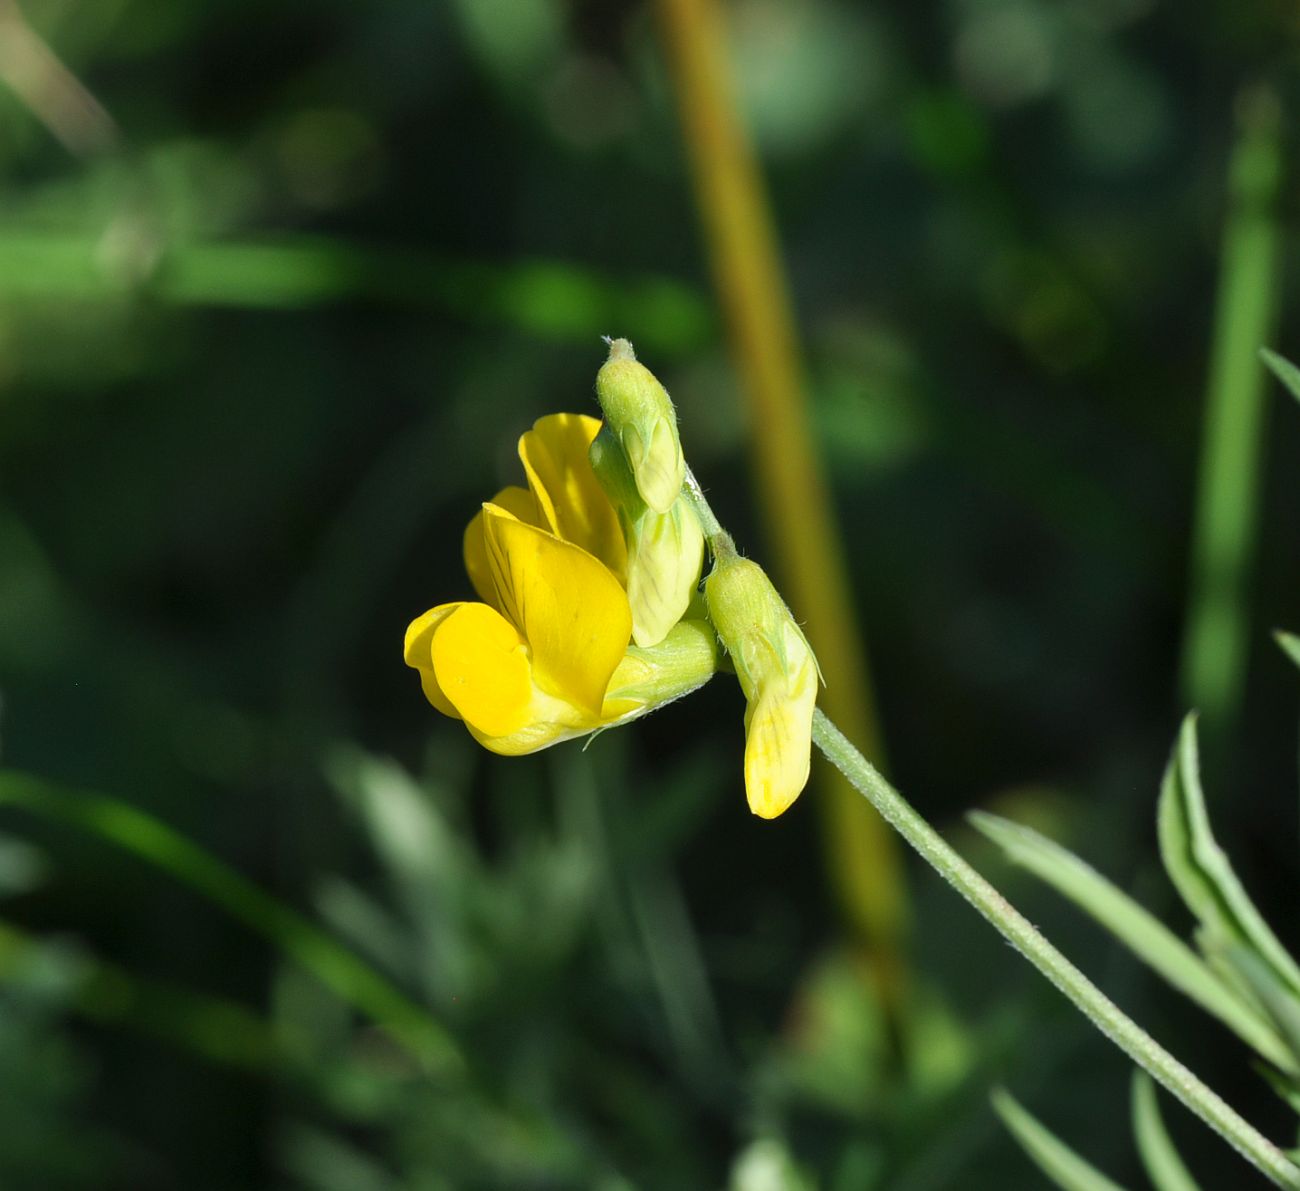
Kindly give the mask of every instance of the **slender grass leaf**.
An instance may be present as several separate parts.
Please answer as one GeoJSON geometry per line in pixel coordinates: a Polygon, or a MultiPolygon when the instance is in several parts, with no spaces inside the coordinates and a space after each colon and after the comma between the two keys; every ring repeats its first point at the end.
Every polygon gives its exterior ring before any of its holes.
{"type": "Polygon", "coordinates": [[[1201,957],[1149,912],[1076,855],[1033,830],[988,813],[976,812],[968,817],[975,827],[1004,850],[1009,859],[1032,872],[1105,927],[1167,982],[1228,1026],[1234,1033],[1269,1061],[1291,1070],[1298,1069],[1293,1056],[1266,1019],[1222,981],[1201,957]]]}
{"type": "Polygon", "coordinates": [[[1251,626],[1248,587],[1254,565],[1264,452],[1267,384],[1257,356],[1258,346],[1272,337],[1277,324],[1283,259],[1281,222],[1278,216],[1284,157],[1278,101],[1263,88],[1244,94],[1237,108],[1237,128],[1226,179],[1226,201],[1192,531],[1181,680],[1186,704],[1200,708],[1214,725],[1226,727],[1240,715],[1251,626]]]}
{"type": "Polygon", "coordinates": [[[1290,1048],[1295,1061],[1292,1065],[1292,1075],[1300,1061],[1300,997],[1281,982],[1273,971],[1252,949],[1237,946],[1227,950],[1225,958],[1240,974],[1274,1024],[1278,1032],[1290,1048]]]}
{"type": "Polygon", "coordinates": [[[1296,1114],[1300,1117],[1300,1082],[1277,1071],[1261,1064],[1256,1068],[1259,1073],[1270,1085],[1280,1098],[1289,1105],[1296,1114]]]}
{"type": "Polygon", "coordinates": [[[1300,970],[1247,896],[1230,863],[1211,832],[1200,781],[1195,715],[1189,715],[1184,721],[1162,784],[1158,813],[1158,836],[1164,866],[1186,905],[1201,923],[1208,937],[1226,946],[1237,942],[1254,949],[1286,986],[1300,995],[1300,970]]]}
{"type": "Polygon", "coordinates": [[[0,921],[0,987],[58,986],[64,1005],[91,1020],[128,1027],[191,1051],[214,1063],[259,1072],[278,1070],[295,1063],[298,1048],[273,1025],[237,1003],[168,983],[145,979],[61,941],[55,942],[30,935],[8,922],[0,921]]]}
{"type": "Polygon", "coordinates": [[[1273,637],[1277,643],[1296,665],[1300,667],[1300,636],[1283,630],[1276,630],[1273,637]]]}
{"type": "Polygon", "coordinates": [[[1063,1191],[1123,1191],[1122,1187],[1102,1174],[1061,1141],[1015,1100],[1005,1089],[997,1088],[991,1093],[991,1101],[996,1112],[1032,1161],[1063,1191]]]}
{"type": "Polygon", "coordinates": [[[1166,1130],[1160,1113],[1154,1081],[1143,1072],[1135,1070],[1132,1087],[1132,1116],[1134,1132],[1144,1167],[1156,1191],[1201,1191],[1184,1164],[1166,1130]]]}
{"type": "Polygon", "coordinates": [[[1300,369],[1284,357],[1267,348],[1261,348],[1259,354],[1264,362],[1277,378],[1290,392],[1296,399],[1300,401],[1300,369]]]}
{"type": "Polygon", "coordinates": [[[0,771],[0,806],[9,805],[70,824],[144,859],[192,888],[265,937],[343,999],[374,1020],[418,1059],[431,1067],[459,1066],[462,1061],[455,1043],[438,1022],[387,979],[305,916],[267,893],[188,838],[152,816],[124,802],[95,792],[71,791],[16,771],[0,771]]]}
{"type": "Polygon", "coordinates": [[[327,237],[285,236],[270,239],[179,242],[162,245],[156,266],[143,277],[105,264],[99,229],[68,233],[28,226],[0,230],[0,299],[56,298],[114,302],[137,286],[175,305],[281,310],[307,309],[339,303],[364,303],[448,312],[478,323],[504,323],[549,339],[591,341],[599,328],[635,327],[639,343],[668,354],[693,350],[715,334],[715,318],[707,299],[694,287],[664,275],[613,276],[562,260],[518,261],[508,265],[444,257],[410,248],[375,247],[327,237]]]}

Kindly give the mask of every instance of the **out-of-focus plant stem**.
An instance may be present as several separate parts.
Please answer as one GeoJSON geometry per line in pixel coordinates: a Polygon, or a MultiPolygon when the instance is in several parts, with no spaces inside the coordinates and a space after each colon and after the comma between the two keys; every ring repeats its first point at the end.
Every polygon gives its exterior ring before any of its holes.
{"type": "Polygon", "coordinates": [[[115,148],[119,140],[118,131],[110,115],[81,82],[59,59],[26,20],[16,0],[0,0],[0,79],[69,152],[82,156],[115,148]]]}
{"type": "MultiPolygon", "coordinates": [[[[877,759],[882,758],[863,646],[856,624],[829,493],[813,447],[790,301],[758,166],[738,113],[729,79],[723,23],[717,0],[658,0],[661,17],[674,68],[682,122],[719,299],[726,316],[734,358],[749,402],[760,499],[777,557],[777,570],[792,607],[805,624],[826,680],[825,705],[877,759]]],[[[895,1015],[903,995],[908,907],[901,858],[892,836],[833,771],[825,770],[821,805],[831,876],[848,923],[867,948],[886,1012],[895,1015]]]]}
{"type": "Polygon", "coordinates": [[[1209,729],[1220,734],[1230,731],[1239,711],[1249,639],[1247,591],[1255,548],[1257,503],[1263,460],[1265,374],[1257,352],[1270,341],[1277,319],[1280,263],[1279,232],[1275,211],[1282,173],[1280,114],[1274,94],[1261,90],[1243,95],[1239,104],[1239,130],[1230,165],[1228,195],[1193,538],[1188,612],[1182,662],[1183,701],[1200,710],[1209,729]]]}

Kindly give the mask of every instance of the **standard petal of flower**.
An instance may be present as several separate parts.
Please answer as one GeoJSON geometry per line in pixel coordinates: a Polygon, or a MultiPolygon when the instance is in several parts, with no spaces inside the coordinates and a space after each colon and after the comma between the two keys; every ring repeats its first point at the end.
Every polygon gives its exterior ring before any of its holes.
{"type": "Polygon", "coordinates": [[[432,652],[432,638],[438,626],[455,611],[463,606],[463,602],[454,602],[435,607],[414,620],[407,628],[404,645],[404,659],[407,665],[418,671],[426,698],[440,712],[454,718],[461,717],[439,686],[433,669],[432,652]]]}
{"type": "Polygon", "coordinates": [[[624,588],[606,566],[585,551],[489,505],[485,507],[485,538],[493,582],[503,611],[522,633],[531,652],[533,679],[545,692],[572,703],[597,719],[611,675],[622,659],[631,635],[631,614],[624,588]]]}
{"type": "MultiPolygon", "coordinates": [[[[475,591],[482,600],[492,606],[497,606],[495,589],[492,583],[484,538],[482,508],[467,525],[463,540],[463,554],[465,567],[475,591]]],[[[504,509],[520,520],[535,525],[543,524],[534,496],[528,489],[518,486],[510,486],[497,493],[490,503],[504,509]]]]}
{"type": "Polygon", "coordinates": [[[561,539],[572,542],[596,557],[621,578],[626,572],[626,550],[615,510],[595,477],[587,453],[602,424],[597,419],[578,414],[556,414],[537,419],[532,430],[520,437],[519,453],[545,527],[561,539]]]}
{"type": "Polygon", "coordinates": [[[787,679],[779,679],[766,683],[758,698],[749,702],[746,714],[745,780],[748,803],[753,813],[764,818],[775,818],[789,807],[807,784],[810,770],[811,726],[817,687],[815,668],[810,661],[787,679]]]}
{"type": "Polygon", "coordinates": [[[527,648],[518,630],[495,609],[480,603],[463,603],[433,629],[431,653],[436,682],[447,699],[466,722],[488,736],[505,736],[519,729],[528,720],[533,691],[527,648]]]}

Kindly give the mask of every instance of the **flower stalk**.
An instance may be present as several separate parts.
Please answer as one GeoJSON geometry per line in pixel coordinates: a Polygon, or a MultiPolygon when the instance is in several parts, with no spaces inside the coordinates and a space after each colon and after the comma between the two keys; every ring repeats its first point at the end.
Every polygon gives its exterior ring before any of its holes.
{"type": "MultiPolygon", "coordinates": [[[[832,765],[904,840],[1029,962],[1118,1047],[1276,1185],[1291,1191],[1300,1191],[1300,1168],[1132,1019],[1025,918],[1006,898],[951,847],[942,837],[870,763],[820,708],[813,708],[812,741],[832,765]]],[[[688,469],[683,491],[697,514],[711,549],[715,542],[734,554],[734,546],[710,508],[700,486],[688,469]]]]}
{"type": "Polygon", "coordinates": [[[1279,1187],[1300,1191],[1300,1168],[1129,1017],[1046,938],[944,840],[932,826],[894,789],[820,710],[814,712],[813,741],[826,757],[937,873],[953,887],[1109,1039],[1279,1187]]]}

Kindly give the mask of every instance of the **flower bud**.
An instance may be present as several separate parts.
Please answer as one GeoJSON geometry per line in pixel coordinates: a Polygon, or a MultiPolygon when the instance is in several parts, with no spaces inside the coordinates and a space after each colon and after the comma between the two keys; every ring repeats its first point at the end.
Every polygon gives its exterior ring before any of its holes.
{"type": "Polygon", "coordinates": [[[626,339],[611,340],[609,354],[596,379],[597,394],[607,424],[619,440],[631,469],[638,492],[648,507],[656,513],[667,513],[680,493],[685,477],[685,468],[673,405],[665,389],[650,371],[636,360],[632,346],[626,339]]]}
{"type": "Polygon", "coordinates": [[[705,584],[705,596],[711,620],[731,658],[747,701],[745,775],[747,796],[751,810],[763,818],[774,818],[786,810],[806,786],[810,769],[812,717],[820,674],[810,646],[765,572],[754,562],[734,556],[720,556],[705,584]]]}
{"type": "Polygon", "coordinates": [[[683,500],[675,500],[665,513],[656,513],[641,498],[627,458],[614,433],[606,426],[591,445],[590,458],[596,477],[617,511],[627,550],[626,588],[633,619],[633,638],[638,647],[656,646],[683,617],[697,587],[703,562],[704,538],[696,516],[683,500]]]}

